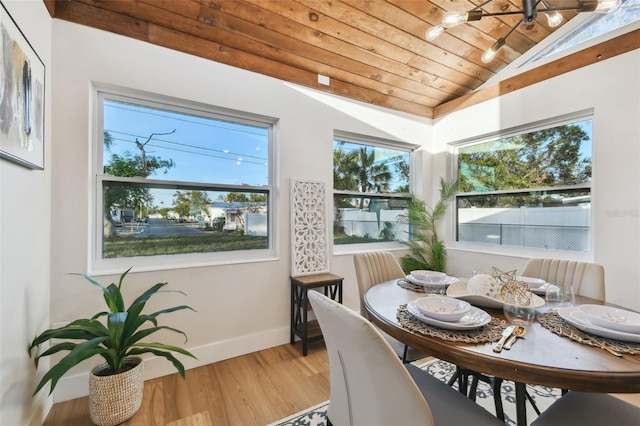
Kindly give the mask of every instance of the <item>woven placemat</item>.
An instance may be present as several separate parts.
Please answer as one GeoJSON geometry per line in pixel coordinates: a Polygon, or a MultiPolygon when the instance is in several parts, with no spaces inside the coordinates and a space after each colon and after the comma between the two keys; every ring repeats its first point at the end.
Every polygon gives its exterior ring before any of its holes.
{"type": "Polygon", "coordinates": [[[490,322],[484,326],[471,330],[448,330],[426,324],[416,318],[409,313],[406,308],[406,303],[398,307],[397,317],[402,327],[416,333],[432,337],[437,337],[444,340],[467,343],[482,343],[498,341],[507,325],[506,321],[496,318],[492,316],[490,322]]]}
{"type": "Polygon", "coordinates": [[[593,335],[582,331],[570,324],[562,318],[555,312],[548,312],[537,315],[536,319],[544,328],[548,329],[554,333],[571,339],[580,343],[601,348],[606,350],[620,353],[633,354],[640,354],[640,344],[636,343],[621,341],[593,335]]]}
{"type": "Polygon", "coordinates": [[[406,289],[421,293],[438,294],[446,294],[446,289],[450,284],[445,285],[439,284],[415,284],[405,279],[397,279],[397,285],[405,289],[406,289]]]}
{"type": "Polygon", "coordinates": [[[422,293],[426,293],[423,285],[414,284],[409,281],[405,279],[398,279],[396,284],[403,288],[414,291],[422,293]]]}

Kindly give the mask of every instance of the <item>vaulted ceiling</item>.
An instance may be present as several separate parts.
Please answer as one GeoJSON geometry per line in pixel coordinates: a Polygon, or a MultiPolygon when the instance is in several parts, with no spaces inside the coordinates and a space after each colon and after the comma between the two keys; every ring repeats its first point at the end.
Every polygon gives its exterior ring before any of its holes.
{"type": "MultiPolygon", "coordinates": [[[[425,31],[441,22],[444,12],[450,10],[464,11],[474,7],[474,3],[463,0],[112,0],[44,0],[52,17],[108,31],[313,88],[396,110],[433,118],[435,107],[469,94],[504,67],[550,34],[552,30],[543,19],[519,26],[491,64],[484,64],[479,57],[518,22],[521,16],[492,17],[450,29],[432,42],[425,41],[425,31]],[[329,77],[329,85],[319,84],[318,75],[329,77]]],[[[516,0],[494,0],[484,8],[488,11],[520,10],[521,4],[516,0]]],[[[576,14],[572,11],[563,12],[566,22],[576,14]]],[[[554,0],[553,4],[576,4],[569,0],[554,0]]]]}

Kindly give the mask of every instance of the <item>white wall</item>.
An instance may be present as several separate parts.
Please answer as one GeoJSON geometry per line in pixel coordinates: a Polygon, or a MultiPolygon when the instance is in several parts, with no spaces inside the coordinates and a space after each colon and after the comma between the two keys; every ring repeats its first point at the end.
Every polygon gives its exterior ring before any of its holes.
{"type": "Polygon", "coordinates": [[[26,349],[36,333],[47,327],[49,323],[50,251],[51,246],[50,229],[50,217],[51,153],[54,145],[50,132],[51,114],[51,20],[42,1],[3,1],[9,12],[46,66],[45,85],[45,171],[33,171],[0,158],[0,425],[41,425],[51,404],[44,392],[33,399],[31,395],[37,383],[36,371],[32,362],[27,355],[26,349]]]}
{"type": "MultiPolygon", "coordinates": [[[[438,157],[443,159],[440,168],[445,169],[444,153],[448,149],[447,145],[469,138],[593,108],[593,178],[592,197],[593,255],[585,258],[605,266],[607,301],[640,310],[640,50],[636,50],[534,85],[449,115],[436,121],[434,125],[434,139],[438,144],[436,149],[438,157]]],[[[495,250],[490,247],[466,246],[450,242],[450,273],[458,274],[467,273],[470,265],[516,268],[524,266],[524,258],[534,254],[539,257],[572,256],[565,252],[551,253],[539,252],[535,253],[514,249],[495,250]]]]}
{"type": "MultiPolygon", "coordinates": [[[[439,176],[447,176],[446,143],[588,108],[594,108],[594,198],[595,260],[607,268],[608,300],[639,309],[640,257],[638,169],[640,130],[640,53],[636,51],[464,110],[438,120],[433,129],[430,121],[358,103],[137,41],[62,21],[50,21],[42,2],[8,1],[8,7],[46,63],[48,75],[47,96],[47,170],[35,173],[0,161],[1,188],[0,243],[2,303],[0,424],[39,424],[49,402],[30,398],[37,379],[24,350],[32,335],[51,324],[91,315],[103,307],[101,297],[94,288],[68,272],[86,272],[89,265],[91,128],[91,82],[112,84],[280,118],[277,233],[280,244],[277,261],[139,273],[132,274],[127,284],[131,295],[157,281],[168,281],[171,288],[183,290],[189,295],[179,301],[195,307],[198,313],[175,313],[170,323],[190,336],[186,347],[198,355],[199,362],[185,362],[191,367],[289,342],[289,178],[301,178],[331,182],[333,129],[422,144],[429,151],[436,140],[435,150],[418,155],[418,193],[432,193],[436,199],[439,176]],[[49,319],[49,288],[52,296],[49,319]]],[[[448,273],[465,276],[470,268],[496,265],[505,269],[520,268],[531,253],[475,251],[451,243],[448,273]]],[[[345,276],[345,303],[355,309],[359,308],[353,260],[349,254],[331,257],[332,272],[345,276]]],[[[60,383],[54,399],[58,401],[86,394],[89,369],[98,359],[78,368],[60,383]]],[[[149,361],[145,369],[148,378],[174,372],[166,362],[149,361]]],[[[98,279],[110,283],[116,276],[103,276],[98,279]]]]}
{"type": "MultiPolygon", "coordinates": [[[[278,261],[149,272],[133,274],[127,284],[131,294],[158,281],[169,281],[169,287],[188,293],[178,301],[193,306],[198,312],[181,312],[165,317],[173,326],[186,332],[189,338],[186,346],[198,356],[199,362],[186,362],[188,368],[289,342],[290,269],[289,178],[298,178],[323,181],[332,186],[333,132],[338,130],[419,144],[429,139],[431,120],[398,113],[290,85],[277,80],[134,40],[55,19],[53,24],[54,112],[53,136],[54,142],[52,195],[54,200],[52,242],[52,322],[61,322],[91,315],[101,309],[102,298],[93,286],[67,273],[87,271],[90,227],[91,98],[91,83],[111,84],[279,118],[279,134],[276,230],[280,245],[278,261]]],[[[331,258],[332,272],[345,277],[344,301],[348,305],[357,309],[359,302],[351,256],[331,258]]],[[[85,394],[88,386],[87,370],[96,363],[92,361],[77,369],[61,382],[56,392],[56,401],[85,394]]],[[[145,363],[146,378],[174,372],[170,363],[163,361],[145,363]]],[[[97,277],[108,285],[115,276],[97,277]]],[[[177,335],[172,343],[183,344],[177,335]]]]}

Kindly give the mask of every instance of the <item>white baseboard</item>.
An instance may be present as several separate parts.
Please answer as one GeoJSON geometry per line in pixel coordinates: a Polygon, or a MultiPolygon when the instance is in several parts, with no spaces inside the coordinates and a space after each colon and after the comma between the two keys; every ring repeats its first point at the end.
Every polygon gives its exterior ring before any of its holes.
{"type": "MultiPolygon", "coordinates": [[[[288,343],[290,336],[289,326],[260,333],[245,335],[240,337],[203,346],[187,349],[196,356],[197,360],[181,355],[177,355],[187,370],[239,356],[288,343]]],[[[89,371],[64,377],[58,383],[54,392],[54,404],[88,395],[89,381],[89,371]]],[[[165,359],[160,357],[144,357],[145,362],[144,369],[145,380],[152,379],[176,373],[175,367],[165,359]]]]}

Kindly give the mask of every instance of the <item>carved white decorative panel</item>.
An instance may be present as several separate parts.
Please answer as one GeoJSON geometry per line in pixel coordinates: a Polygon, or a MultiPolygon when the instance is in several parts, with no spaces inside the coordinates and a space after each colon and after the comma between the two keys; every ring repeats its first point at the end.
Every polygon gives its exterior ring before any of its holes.
{"type": "Polygon", "coordinates": [[[291,179],[291,213],[292,235],[292,276],[298,276],[329,272],[328,239],[328,225],[325,182],[306,181],[291,179]]]}

